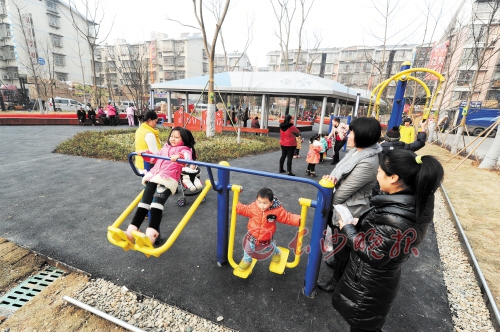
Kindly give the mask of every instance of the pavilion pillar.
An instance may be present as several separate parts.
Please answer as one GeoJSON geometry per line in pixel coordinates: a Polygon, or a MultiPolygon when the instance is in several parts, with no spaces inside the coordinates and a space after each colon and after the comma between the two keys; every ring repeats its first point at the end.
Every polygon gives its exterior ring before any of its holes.
{"type": "Polygon", "coordinates": [[[167,122],[172,123],[172,116],[171,99],[171,91],[168,91],[167,94],[167,122]]]}
{"type": "Polygon", "coordinates": [[[299,113],[299,96],[296,96],[295,101],[294,122],[295,127],[297,124],[299,113]]]}
{"type": "Polygon", "coordinates": [[[267,117],[265,117],[265,116],[267,109],[267,99],[267,95],[263,94],[265,95],[262,95],[262,99],[261,114],[260,128],[262,129],[267,128],[267,117]]]}
{"type": "Polygon", "coordinates": [[[334,104],[334,116],[337,117],[338,117],[339,113],[339,98],[336,98],[334,104]]]}
{"type": "Polygon", "coordinates": [[[319,125],[318,134],[322,134],[323,127],[325,116],[327,100],[327,99],[326,95],[323,99],[322,107],[321,112],[320,121],[319,125]]]}

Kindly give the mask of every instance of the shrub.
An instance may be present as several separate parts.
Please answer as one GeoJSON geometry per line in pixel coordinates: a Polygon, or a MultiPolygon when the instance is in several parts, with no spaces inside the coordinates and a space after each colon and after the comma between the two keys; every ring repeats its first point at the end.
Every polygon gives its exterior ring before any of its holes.
{"type": "MultiPolygon", "coordinates": [[[[127,161],[128,154],[134,151],[135,129],[127,129],[125,130],[91,131],[82,132],[67,140],[59,144],[53,152],[57,153],[103,159],[118,161],[127,161]]],[[[280,149],[279,140],[267,136],[241,135],[239,145],[237,142],[237,137],[235,133],[217,133],[215,137],[207,138],[204,132],[192,132],[197,144],[195,146],[199,161],[214,163],[224,160],[228,160],[250,155],[260,154],[265,152],[276,151],[280,149]]],[[[164,145],[171,130],[162,128],[160,131],[160,140],[164,145]]]]}

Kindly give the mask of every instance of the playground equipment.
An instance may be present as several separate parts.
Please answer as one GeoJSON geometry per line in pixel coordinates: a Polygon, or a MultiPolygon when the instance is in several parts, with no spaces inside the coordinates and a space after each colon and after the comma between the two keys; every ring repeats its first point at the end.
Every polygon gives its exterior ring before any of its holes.
{"type": "MultiPolygon", "coordinates": [[[[278,247],[281,252],[281,260],[278,264],[271,261],[269,269],[272,273],[283,274],[286,266],[288,268],[294,268],[299,264],[302,251],[302,243],[305,232],[306,219],[307,215],[307,210],[311,205],[311,200],[303,198],[299,198],[299,203],[302,207],[301,212],[301,221],[299,227],[297,239],[294,254],[295,254],[295,258],[293,262],[287,262],[288,258],[290,252],[288,248],[278,247]]],[[[247,270],[242,271],[238,268],[238,264],[234,261],[233,256],[237,214],[236,213],[236,206],[239,200],[239,193],[244,189],[240,186],[236,185],[232,185],[230,189],[234,192],[233,196],[232,211],[230,229],[228,253],[228,259],[230,264],[233,268],[233,274],[241,278],[246,278],[251,274],[253,269],[257,262],[257,259],[253,258],[251,266],[247,270]]]]}
{"type": "MultiPolygon", "coordinates": [[[[404,62],[401,67],[401,71],[388,79],[378,84],[372,92],[371,92],[368,112],[369,114],[372,106],[372,97],[376,94],[375,104],[372,113],[378,120],[380,108],[380,102],[383,92],[390,82],[394,81],[398,81],[394,98],[393,106],[390,119],[388,125],[388,129],[401,124],[402,113],[404,106],[404,94],[408,80],[414,81],[420,84],[424,89],[426,93],[426,103],[424,107],[423,119],[427,119],[430,114],[433,105],[436,99],[442,85],[445,79],[441,74],[431,69],[425,68],[410,68],[410,62],[404,62]],[[410,75],[417,72],[425,72],[433,75],[437,77],[439,81],[437,86],[431,97],[430,90],[423,81],[410,75]]],[[[438,115],[438,110],[434,112],[435,122],[438,115]]]]}
{"type": "MultiPolygon", "coordinates": [[[[165,252],[172,246],[211,188],[217,192],[217,260],[219,267],[231,262],[228,260],[229,254],[229,195],[233,185],[230,184],[230,172],[236,172],[311,185],[317,188],[317,195],[316,200],[301,200],[300,204],[303,206],[301,214],[305,224],[305,206],[315,208],[312,227],[309,231],[310,237],[310,242],[307,248],[308,256],[303,292],[307,297],[315,297],[316,282],[318,278],[320,265],[324,251],[324,232],[326,228],[328,215],[331,207],[334,183],[323,179],[319,183],[309,179],[297,177],[292,178],[285,175],[240,168],[232,167],[226,162],[214,164],[196,161],[178,159],[178,162],[194,164],[206,168],[208,177],[205,187],[164,244],[157,248],[147,246],[142,239],[142,233],[133,234],[137,243],[130,243],[125,234],[119,227],[143,197],[141,192],[112,225],[108,227],[107,237],[110,242],[126,251],[131,250],[140,251],[148,257],[153,256],[158,257],[165,252]],[[212,173],[213,168],[217,168],[219,180],[215,181],[212,173]]],[[[272,271],[281,274],[285,267],[293,268],[299,263],[302,244],[302,235],[295,248],[295,261],[287,262],[285,258],[276,266],[272,267],[272,271]]],[[[140,175],[132,162],[132,157],[137,154],[134,152],[129,155],[129,162],[136,175],[140,175]]],[[[144,157],[157,158],[169,160],[171,158],[155,155],[143,154],[144,157]]],[[[305,234],[305,228],[299,228],[299,235],[305,234]]]]}

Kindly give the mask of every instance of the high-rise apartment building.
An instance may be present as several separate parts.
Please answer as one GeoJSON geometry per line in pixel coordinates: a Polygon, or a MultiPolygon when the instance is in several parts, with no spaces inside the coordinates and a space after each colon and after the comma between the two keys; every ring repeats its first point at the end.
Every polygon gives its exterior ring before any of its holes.
{"type": "Polygon", "coordinates": [[[42,81],[84,81],[91,82],[91,64],[89,47],[85,40],[77,35],[74,24],[92,37],[95,32],[95,24],[85,19],[85,17],[63,2],[56,0],[0,0],[0,84],[20,85],[19,76],[24,77],[31,81],[35,76],[42,81]]]}

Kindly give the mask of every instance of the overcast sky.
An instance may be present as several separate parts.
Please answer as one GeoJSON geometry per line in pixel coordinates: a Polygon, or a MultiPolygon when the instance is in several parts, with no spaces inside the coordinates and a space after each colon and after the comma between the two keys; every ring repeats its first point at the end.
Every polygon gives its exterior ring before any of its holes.
{"type": "MultiPolygon", "coordinates": [[[[303,48],[313,48],[314,33],[321,35],[321,48],[358,45],[381,45],[384,31],[384,19],[377,9],[385,11],[385,0],[315,0],[303,29],[303,48]]],[[[123,0],[119,1],[101,0],[105,15],[100,34],[101,39],[111,29],[111,35],[106,41],[111,44],[115,38],[125,39],[129,42],[143,41],[149,37],[151,31],[167,33],[170,38],[178,38],[182,32],[200,32],[166,19],[169,18],[181,21],[187,25],[198,26],[194,16],[192,0],[123,0]]],[[[270,0],[232,0],[228,13],[222,27],[227,52],[243,51],[248,35],[248,26],[253,24],[251,31],[253,39],[247,51],[252,65],[266,66],[266,52],[279,49],[279,41],[276,35],[278,25],[270,0]]],[[[396,7],[390,17],[388,39],[389,44],[421,43],[423,38],[426,25],[425,21],[430,7],[432,14],[429,19],[426,41],[429,41],[433,32],[432,40],[439,40],[461,0],[388,0],[391,8],[396,7]]],[[[213,15],[206,9],[205,12],[208,41],[212,41],[214,29],[213,15]]],[[[298,25],[292,28],[289,48],[296,48],[298,44],[298,25]]],[[[298,8],[293,20],[299,24],[300,8],[298,8]]],[[[223,53],[218,39],[217,53],[223,53]]]]}

